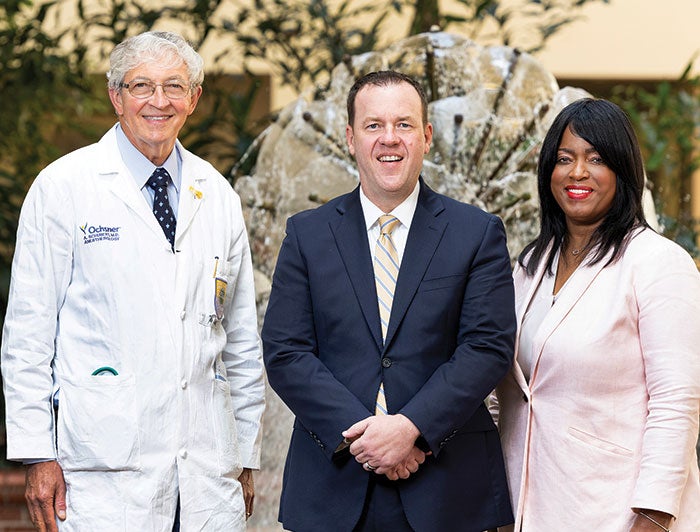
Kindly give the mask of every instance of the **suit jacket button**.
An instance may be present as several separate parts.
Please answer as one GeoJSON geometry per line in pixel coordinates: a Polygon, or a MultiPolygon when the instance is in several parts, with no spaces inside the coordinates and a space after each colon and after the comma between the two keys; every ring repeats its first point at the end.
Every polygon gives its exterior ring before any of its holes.
{"type": "Polygon", "coordinates": [[[386,357],[384,357],[381,362],[383,367],[386,368],[387,368],[391,367],[392,363],[392,361],[390,358],[386,357]]]}
{"type": "Polygon", "coordinates": [[[528,402],[528,398],[526,394],[524,394],[523,393],[522,398],[524,402],[528,402]]]}

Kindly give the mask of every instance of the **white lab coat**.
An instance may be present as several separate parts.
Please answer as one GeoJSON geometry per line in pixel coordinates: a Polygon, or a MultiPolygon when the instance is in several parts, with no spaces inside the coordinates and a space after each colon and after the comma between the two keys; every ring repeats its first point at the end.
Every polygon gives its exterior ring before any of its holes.
{"type": "Polygon", "coordinates": [[[180,147],[182,158],[182,178],[174,254],[146,201],[120,159],[114,127],[97,143],[64,156],[42,171],[28,193],[21,214],[2,349],[2,368],[5,389],[8,459],[58,458],[67,482],[67,518],[61,530],[170,531],[179,489],[183,531],[245,529],[242,491],[237,479],[243,467],[259,468],[264,387],[250,251],[238,196],[214,167],[180,147]],[[216,321],[214,273],[227,281],[223,321],[216,321]],[[59,388],[60,406],[55,418],[51,404],[52,394],[59,388]],[[119,373],[95,376],[91,373],[106,365],[119,373]]]}

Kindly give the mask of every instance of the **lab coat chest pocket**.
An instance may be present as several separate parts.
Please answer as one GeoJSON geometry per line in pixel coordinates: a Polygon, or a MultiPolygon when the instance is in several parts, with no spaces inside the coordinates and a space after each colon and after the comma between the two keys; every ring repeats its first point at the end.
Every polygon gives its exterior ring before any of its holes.
{"type": "Polygon", "coordinates": [[[60,404],[58,410],[57,435],[57,447],[59,463],[66,471],[117,470],[139,470],[141,466],[140,459],[140,447],[138,433],[138,414],[135,380],[133,376],[90,376],[81,379],[61,378],[60,404]]]}
{"type": "Polygon", "coordinates": [[[240,254],[235,256],[230,260],[220,261],[216,270],[214,292],[214,298],[215,312],[220,320],[227,314],[229,310],[239,271],[240,265],[240,254]]]}
{"type": "Polygon", "coordinates": [[[232,260],[224,260],[217,256],[213,258],[211,262],[205,262],[197,263],[201,276],[196,287],[200,308],[199,313],[203,320],[202,324],[208,326],[215,322],[219,322],[228,315],[240,267],[240,255],[236,255],[232,260]]]}

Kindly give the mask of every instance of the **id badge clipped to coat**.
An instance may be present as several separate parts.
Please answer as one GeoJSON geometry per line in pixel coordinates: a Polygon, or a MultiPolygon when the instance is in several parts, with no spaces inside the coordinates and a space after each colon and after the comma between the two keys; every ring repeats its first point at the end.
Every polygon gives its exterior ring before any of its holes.
{"type": "Polygon", "coordinates": [[[217,256],[215,259],[215,267],[214,271],[215,289],[214,300],[215,318],[219,323],[224,317],[224,308],[228,283],[228,273],[225,268],[226,263],[222,261],[221,264],[217,256]]]}
{"type": "Polygon", "coordinates": [[[227,267],[228,263],[219,259],[219,257],[215,257],[213,274],[214,282],[214,314],[202,314],[200,322],[202,325],[211,326],[221,322],[225,315],[225,305],[227,293],[229,272],[227,267]]]}
{"type": "Polygon", "coordinates": [[[224,305],[226,294],[227,285],[228,283],[226,279],[218,275],[215,279],[215,300],[214,302],[216,319],[220,322],[224,316],[224,305]]]}

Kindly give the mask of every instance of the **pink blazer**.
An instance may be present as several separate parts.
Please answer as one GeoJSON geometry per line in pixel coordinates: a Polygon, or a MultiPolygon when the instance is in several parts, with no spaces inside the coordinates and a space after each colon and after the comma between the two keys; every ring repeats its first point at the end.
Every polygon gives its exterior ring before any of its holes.
{"type": "MultiPolygon", "coordinates": [[[[700,487],[696,451],[700,405],[700,275],[690,256],[679,246],[648,229],[637,233],[620,260],[604,269],[603,263],[582,267],[572,277],[534,336],[532,375],[528,386],[516,359],[513,368],[497,388],[499,424],[516,521],[514,530],[549,532],[556,530],[586,530],[626,532],[634,519],[633,506],[673,513],[677,520],[672,527],[674,532],[700,532],[700,487]]],[[[544,266],[529,278],[518,265],[514,272],[518,321],[521,325],[524,314],[544,271],[544,266]]]]}

